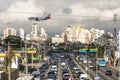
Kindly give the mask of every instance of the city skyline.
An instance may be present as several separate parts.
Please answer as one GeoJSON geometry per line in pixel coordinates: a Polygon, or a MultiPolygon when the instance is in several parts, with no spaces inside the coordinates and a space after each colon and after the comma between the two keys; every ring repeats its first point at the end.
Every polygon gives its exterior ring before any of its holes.
{"type": "Polygon", "coordinates": [[[0,21],[1,19],[0,26],[1,30],[0,31],[0,35],[1,33],[5,27],[12,27],[18,30],[19,28],[23,28],[25,31],[25,33],[29,33],[30,30],[33,22],[29,21],[28,18],[29,17],[36,16],[41,17],[49,13],[51,14],[51,19],[43,21],[37,22],[39,23],[39,27],[44,27],[47,33],[47,34],[52,35],[59,34],[63,32],[66,27],[70,25],[79,24],[83,27],[87,29],[89,29],[93,27],[98,29],[102,29],[108,32],[108,31],[113,32],[114,27],[115,27],[120,30],[119,26],[120,26],[119,22],[119,18],[120,6],[119,8],[120,3],[119,0],[105,0],[107,1],[101,0],[98,1],[94,0],[90,0],[88,1],[84,0],[78,1],[80,0],[70,0],[69,2],[66,0],[40,0],[42,1],[36,0],[25,0],[27,1],[21,0],[8,0],[10,1],[5,0],[4,1],[0,1],[0,21]],[[118,14],[117,15],[117,21],[115,22],[113,21],[114,13],[118,14]],[[20,4],[22,5],[19,5],[20,4]]]}

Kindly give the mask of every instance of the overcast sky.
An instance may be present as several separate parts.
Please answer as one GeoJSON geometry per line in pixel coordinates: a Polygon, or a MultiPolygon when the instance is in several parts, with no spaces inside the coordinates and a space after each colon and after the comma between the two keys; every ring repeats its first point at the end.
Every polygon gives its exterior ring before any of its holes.
{"type": "Polygon", "coordinates": [[[12,27],[18,30],[21,28],[24,28],[26,33],[29,33],[31,30],[32,21],[30,21],[29,22],[28,17],[35,16],[42,16],[45,14],[51,13],[51,19],[39,22],[39,27],[44,27],[49,35],[58,34],[60,34],[65,30],[67,26],[71,25],[75,25],[79,24],[83,27],[87,29],[89,29],[92,27],[98,28],[99,29],[103,29],[106,31],[110,31],[112,32],[114,27],[118,28],[119,31],[120,29],[120,24],[119,20],[120,16],[120,1],[118,0],[0,0],[0,34],[3,33],[3,29],[6,27],[12,27]],[[115,23],[113,20],[113,16],[115,12],[118,16],[117,15],[117,20],[115,23]]]}

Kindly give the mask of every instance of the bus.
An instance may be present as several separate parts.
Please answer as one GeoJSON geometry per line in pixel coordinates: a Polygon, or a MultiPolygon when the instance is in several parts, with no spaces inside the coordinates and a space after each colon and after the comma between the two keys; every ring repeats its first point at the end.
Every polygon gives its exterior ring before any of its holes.
{"type": "Polygon", "coordinates": [[[97,62],[98,66],[102,66],[100,67],[105,66],[106,66],[106,62],[104,58],[97,58],[97,62]]]}

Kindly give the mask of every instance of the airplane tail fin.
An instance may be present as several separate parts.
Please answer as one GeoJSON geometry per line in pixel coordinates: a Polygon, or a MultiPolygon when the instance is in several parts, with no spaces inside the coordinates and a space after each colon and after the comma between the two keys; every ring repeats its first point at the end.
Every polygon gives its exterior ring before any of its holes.
{"type": "Polygon", "coordinates": [[[44,19],[44,20],[51,19],[51,14],[48,14],[44,19]]]}

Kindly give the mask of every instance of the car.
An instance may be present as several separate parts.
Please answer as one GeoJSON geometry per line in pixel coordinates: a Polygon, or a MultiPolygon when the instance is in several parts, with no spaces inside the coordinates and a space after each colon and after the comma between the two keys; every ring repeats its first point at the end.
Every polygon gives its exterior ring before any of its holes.
{"type": "Polygon", "coordinates": [[[54,76],[48,76],[46,80],[56,80],[54,76]]]}
{"type": "Polygon", "coordinates": [[[69,73],[65,73],[64,75],[63,73],[63,80],[71,80],[70,74],[69,73]]]}
{"type": "Polygon", "coordinates": [[[88,63],[92,63],[93,62],[89,60],[88,63]]]}
{"type": "Polygon", "coordinates": [[[39,70],[39,71],[42,77],[43,76],[45,75],[45,70],[43,69],[39,70]]]}
{"type": "Polygon", "coordinates": [[[61,70],[66,69],[68,67],[64,66],[61,66],[61,70]]]}
{"type": "Polygon", "coordinates": [[[88,78],[84,77],[83,77],[79,80],[90,80],[88,78]]]}
{"type": "Polygon", "coordinates": [[[81,71],[80,71],[76,74],[80,76],[80,75],[84,73],[81,71]]]}
{"type": "Polygon", "coordinates": [[[111,76],[112,75],[112,71],[110,70],[106,70],[105,74],[111,76]]]}
{"type": "Polygon", "coordinates": [[[62,61],[61,66],[65,66],[66,64],[67,63],[63,62],[62,61]]]}
{"type": "Polygon", "coordinates": [[[93,65],[91,64],[87,65],[90,67],[88,68],[93,68],[93,65]]]}
{"type": "Polygon", "coordinates": [[[54,71],[49,71],[51,72],[48,72],[47,76],[50,77],[48,76],[52,77],[51,76],[55,78],[56,80],[56,75],[54,71]]]}
{"type": "Polygon", "coordinates": [[[69,71],[67,69],[63,69],[62,72],[62,74],[69,73],[69,71]]]}
{"type": "Polygon", "coordinates": [[[99,80],[100,78],[101,77],[97,74],[96,74],[92,77],[94,77],[94,80],[99,80]]]}
{"type": "Polygon", "coordinates": [[[87,63],[87,60],[85,59],[84,58],[83,63],[87,63]]]}
{"type": "Polygon", "coordinates": [[[76,74],[82,71],[79,69],[75,69],[74,71],[76,74]]]}
{"type": "Polygon", "coordinates": [[[32,73],[32,72],[37,70],[34,66],[33,68],[30,66],[28,66],[28,73],[32,73]]]}
{"type": "Polygon", "coordinates": [[[52,65],[51,67],[51,71],[54,71],[57,75],[57,66],[56,65],[52,65]]]}
{"type": "Polygon", "coordinates": [[[41,73],[38,71],[34,71],[33,73],[32,71],[32,76],[34,76],[34,80],[41,80],[42,78],[41,73]]]}
{"type": "Polygon", "coordinates": [[[84,74],[84,73],[80,75],[80,80],[89,80],[87,74],[84,74]]]}

